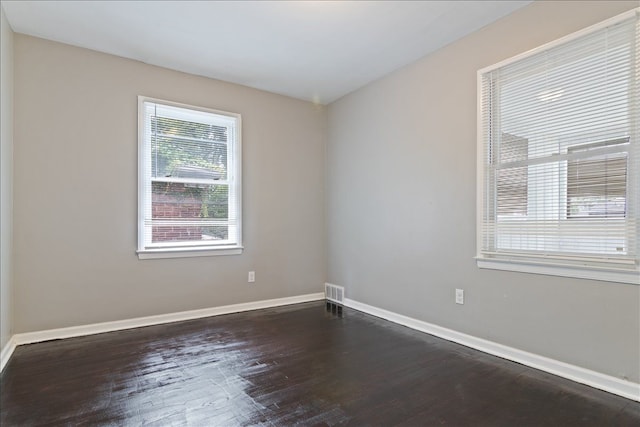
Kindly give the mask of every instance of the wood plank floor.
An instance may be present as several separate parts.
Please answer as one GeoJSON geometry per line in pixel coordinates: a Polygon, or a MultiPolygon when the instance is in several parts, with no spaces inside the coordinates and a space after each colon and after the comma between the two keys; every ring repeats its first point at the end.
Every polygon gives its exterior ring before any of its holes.
{"type": "Polygon", "coordinates": [[[304,425],[509,426],[640,425],[640,404],[378,319],[346,308],[341,318],[326,310],[325,303],[317,302],[21,346],[17,348],[0,378],[0,425],[5,426],[44,425],[80,425],[219,426],[258,425],[275,426],[304,425]]]}

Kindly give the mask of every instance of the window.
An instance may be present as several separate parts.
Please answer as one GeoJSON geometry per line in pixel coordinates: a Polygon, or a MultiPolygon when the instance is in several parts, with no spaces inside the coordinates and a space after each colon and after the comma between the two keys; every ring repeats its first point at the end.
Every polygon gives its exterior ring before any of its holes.
{"type": "Polygon", "coordinates": [[[478,267],[605,280],[640,284],[640,101],[640,8],[478,72],[478,267]]]}
{"type": "Polygon", "coordinates": [[[240,115],[193,107],[139,96],[139,189],[138,254],[140,258],[152,258],[240,254],[242,249],[241,241],[240,132],[240,115]]]}

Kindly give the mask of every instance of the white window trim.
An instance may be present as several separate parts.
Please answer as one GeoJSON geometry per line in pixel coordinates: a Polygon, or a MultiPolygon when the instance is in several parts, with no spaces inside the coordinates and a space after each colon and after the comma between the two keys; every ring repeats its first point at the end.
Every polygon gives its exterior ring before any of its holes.
{"type": "Polygon", "coordinates": [[[243,247],[237,246],[231,246],[227,247],[218,247],[214,249],[208,248],[183,248],[161,249],[153,249],[139,250],[137,251],[139,259],[179,258],[188,257],[216,256],[233,255],[243,254],[243,247]]]}
{"type": "Polygon", "coordinates": [[[640,285],[640,278],[638,270],[629,270],[609,268],[600,268],[596,267],[544,262],[537,263],[529,260],[523,261],[524,260],[506,259],[502,258],[498,259],[486,258],[478,256],[476,260],[478,268],[520,272],[574,278],[597,280],[640,285]]]}
{"type": "Polygon", "coordinates": [[[483,235],[483,202],[485,178],[484,173],[484,166],[483,114],[482,91],[483,75],[490,71],[510,64],[589,34],[640,14],[640,8],[636,8],[538,47],[479,70],[477,74],[477,161],[476,216],[476,263],[479,268],[576,278],[597,280],[640,285],[640,266],[637,262],[630,268],[616,268],[609,265],[598,266],[583,264],[579,262],[564,263],[558,258],[548,260],[541,256],[539,261],[534,259],[520,259],[516,256],[507,255],[499,258],[494,258],[483,253],[482,247],[483,235]]]}
{"type": "Polygon", "coordinates": [[[138,96],[138,232],[138,243],[137,254],[139,259],[177,258],[190,257],[237,255],[242,254],[244,248],[242,244],[242,156],[241,138],[242,124],[240,114],[196,106],[143,96],[138,96]],[[238,242],[234,244],[228,244],[206,245],[206,243],[197,242],[193,244],[186,244],[179,247],[174,246],[165,248],[161,247],[146,248],[144,244],[144,214],[145,202],[143,198],[147,183],[149,163],[144,140],[145,136],[144,129],[145,125],[144,102],[149,102],[231,117],[236,120],[236,138],[231,155],[234,163],[235,179],[236,186],[235,191],[235,206],[228,207],[237,211],[237,230],[238,242]]]}

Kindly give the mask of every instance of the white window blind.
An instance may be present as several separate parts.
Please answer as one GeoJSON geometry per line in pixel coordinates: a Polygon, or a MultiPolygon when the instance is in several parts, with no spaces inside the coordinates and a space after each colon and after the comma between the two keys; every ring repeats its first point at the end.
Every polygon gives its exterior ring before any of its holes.
{"type": "Polygon", "coordinates": [[[139,254],[183,254],[241,248],[240,205],[240,117],[235,114],[203,109],[139,97],[140,137],[139,135],[139,254]]]}
{"type": "MultiPolygon", "coordinates": [[[[640,73],[640,27],[637,9],[619,17],[513,59],[479,71],[479,228],[478,261],[489,261],[561,266],[566,268],[619,272],[620,281],[640,282],[639,256],[640,178],[640,104],[638,100],[640,73]]],[[[581,272],[577,277],[596,277],[581,272]]]]}

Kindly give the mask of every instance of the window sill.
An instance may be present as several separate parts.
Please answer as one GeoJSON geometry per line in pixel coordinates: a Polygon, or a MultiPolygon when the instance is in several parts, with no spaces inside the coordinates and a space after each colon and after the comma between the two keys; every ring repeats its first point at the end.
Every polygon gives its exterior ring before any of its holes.
{"type": "Polygon", "coordinates": [[[524,260],[489,258],[478,256],[476,259],[478,267],[484,269],[490,269],[519,272],[586,279],[633,284],[640,285],[640,271],[637,267],[628,269],[611,267],[598,267],[582,265],[561,264],[561,263],[524,260]]]}
{"type": "Polygon", "coordinates": [[[243,246],[227,246],[216,248],[209,247],[203,248],[194,248],[190,247],[186,248],[172,248],[168,249],[164,248],[158,249],[146,249],[137,251],[138,257],[140,259],[178,258],[191,257],[216,256],[237,255],[243,254],[243,246]]]}

